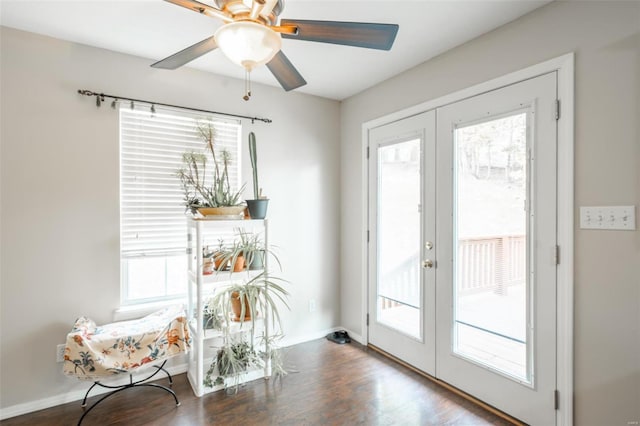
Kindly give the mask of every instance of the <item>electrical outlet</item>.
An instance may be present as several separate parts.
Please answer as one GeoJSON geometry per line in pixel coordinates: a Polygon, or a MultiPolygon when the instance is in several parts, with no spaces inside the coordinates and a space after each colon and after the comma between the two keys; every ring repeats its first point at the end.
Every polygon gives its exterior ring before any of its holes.
{"type": "Polygon", "coordinates": [[[56,348],[56,362],[63,362],[64,360],[65,350],[66,344],[58,344],[56,348]]]}
{"type": "Polygon", "coordinates": [[[314,299],[310,299],[309,302],[309,312],[312,313],[316,311],[316,300],[314,299]]]}
{"type": "Polygon", "coordinates": [[[580,228],[585,229],[627,230],[636,230],[635,215],[635,206],[594,206],[584,207],[580,207],[580,228]]]}

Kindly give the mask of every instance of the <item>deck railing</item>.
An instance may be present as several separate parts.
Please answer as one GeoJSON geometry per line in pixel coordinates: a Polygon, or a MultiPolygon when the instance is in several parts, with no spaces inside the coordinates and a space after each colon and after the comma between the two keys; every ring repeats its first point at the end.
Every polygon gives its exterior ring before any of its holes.
{"type": "Polygon", "coordinates": [[[388,273],[381,277],[379,291],[381,307],[383,309],[399,306],[402,304],[417,307],[419,306],[420,290],[420,253],[418,251],[388,273]]]}
{"type": "Polygon", "coordinates": [[[505,294],[509,286],[524,282],[526,273],[526,240],[524,235],[511,235],[505,236],[474,238],[461,240],[458,247],[457,270],[457,289],[459,294],[482,291],[489,289],[501,294],[505,294]]]}
{"type": "MultiPolygon", "coordinates": [[[[473,238],[460,240],[458,248],[456,279],[458,295],[489,291],[506,295],[510,286],[523,283],[526,278],[526,239],[524,235],[509,235],[504,236],[473,238]]],[[[420,292],[420,263],[419,252],[415,254],[399,265],[395,269],[381,277],[379,293],[383,309],[404,304],[416,307],[420,292]]]]}

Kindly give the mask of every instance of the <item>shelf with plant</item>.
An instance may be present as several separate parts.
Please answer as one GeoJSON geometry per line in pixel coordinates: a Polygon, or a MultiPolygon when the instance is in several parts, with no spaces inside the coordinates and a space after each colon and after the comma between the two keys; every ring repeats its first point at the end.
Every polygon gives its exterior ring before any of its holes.
{"type": "Polygon", "coordinates": [[[213,283],[229,281],[236,281],[241,279],[252,278],[264,270],[265,258],[267,255],[281,267],[279,259],[272,248],[267,249],[259,234],[242,228],[234,228],[234,240],[227,245],[221,239],[215,248],[211,248],[207,245],[203,250],[203,264],[206,264],[206,259],[214,259],[210,274],[203,271],[203,275],[202,279],[203,283],[213,283]]]}
{"type": "MultiPolygon", "coordinates": [[[[263,285],[267,276],[265,272],[265,257],[267,256],[281,266],[279,259],[272,249],[267,249],[259,233],[247,231],[243,228],[238,227],[234,229],[234,240],[228,247],[222,238],[215,247],[207,246],[203,247],[203,260],[217,258],[211,274],[203,274],[200,278],[200,282],[205,288],[206,293],[215,294],[230,288],[236,288],[245,289],[247,283],[252,283],[254,279],[260,280],[263,285]],[[241,256],[244,260],[244,268],[236,273],[230,266],[236,264],[241,256]]],[[[224,318],[228,313],[218,309],[216,313],[211,312],[214,306],[220,306],[216,299],[209,298],[205,303],[202,311],[203,325],[204,332],[201,338],[206,339],[224,336],[227,331],[229,335],[241,332],[254,324],[248,325],[244,322],[239,320],[238,315],[230,322],[225,322],[224,318]]],[[[195,316],[190,322],[193,334],[197,336],[197,320],[195,316]]],[[[196,282],[196,276],[190,271],[191,282],[196,282]]],[[[237,299],[231,299],[232,305],[240,306],[237,299]]],[[[259,322],[264,318],[258,316],[254,319],[259,322]]],[[[275,282],[279,278],[273,278],[275,282]]]]}
{"type": "MultiPolygon", "coordinates": [[[[221,338],[238,334],[246,333],[251,325],[241,322],[232,322],[227,325],[223,325],[213,326],[207,323],[209,318],[205,317],[204,321],[202,339],[207,340],[221,338]]],[[[264,326],[264,317],[257,316],[253,322],[253,326],[259,329],[264,326]]],[[[197,332],[197,318],[192,318],[189,322],[189,326],[192,334],[195,335],[197,332]]]]}
{"type": "Polygon", "coordinates": [[[230,247],[224,251],[224,255],[221,262],[226,265],[230,272],[249,272],[264,269],[265,257],[268,256],[277,263],[281,269],[281,265],[279,259],[273,250],[273,245],[268,250],[259,234],[239,227],[234,229],[235,237],[230,247]],[[240,264],[245,266],[238,268],[238,263],[241,258],[240,264]],[[235,266],[232,271],[232,266],[235,266]]]}
{"type": "MultiPolygon", "coordinates": [[[[197,396],[223,388],[236,388],[239,383],[284,372],[280,350],[273,346],[281,332],[280,309],[288,308],[285,281],[274,275],[269,265],[280,265],[280,261],[267,243],[268,221],[261,219],[241,221],[241,227],[233,227],[240,223],[236,220],[201,218],[194,215],[188,219],[189,248],[192,254],[189,258],[189,326],[194,337],[194,355],[190,358],[188,377],[197,396]],[[205,263],[211,268],[204,273],[205,263]],[[213,244],[216,237],[220,238],[217,244],[213,244]]],[[[196,194],[188,179],[182,181],[185,192],[185,207],[195,214],[202,204],[202,194],[196,194]]],[[[185,167],[181,179],[192,175],[204,183],[205,163],[199,158],[186,155],[187,163],[191,161],[192,167],[185,167]]],[[[222,176],[228,176],[222,163],[222,176]]]]}
{"type": "Polygon", "coordinates": [[[274,329],[281,330],[280,307],[289,308],[286,300],[289,294],[283,286],[286,281],[262,272],[256,276],[242,283],[231,283],[216,290],[216,294],[210,301],[212,308],[224,321],[219,331],[222,342],[204,378],[204,385],[210,388],[214,386],[228,386],[232,384],[237,388],[243,374],[253,369],[263,368],[267,362],[272,372],[284,372],[278,348],[270,345],[274,342],[273,336],[267,338],[266,333],[260,336],[256,336],[258,322],[262,320],[267,324],[271,324],[274,329]],[[242,336],[245,331],[248,336],[238,339],[237,334],[242,336]],[[255,341],[263,340],[262,344],[255,341]],[[268,345],[265,339],[269,339],[268,345]]]}
{"type": "MultiPolygon", "coordinates": [[[[241,281],[247,278],[250,278],[255,276],[262,272],[262,270],[244,270],[241,272],[229,272],[228,270],[208,275],[202,275],[202,285],[215,285],[219,283],[223,283],[231,281],[241,281]]],[[[195,277],[192,273],[188,277],[195,281],[195,277]]]]}

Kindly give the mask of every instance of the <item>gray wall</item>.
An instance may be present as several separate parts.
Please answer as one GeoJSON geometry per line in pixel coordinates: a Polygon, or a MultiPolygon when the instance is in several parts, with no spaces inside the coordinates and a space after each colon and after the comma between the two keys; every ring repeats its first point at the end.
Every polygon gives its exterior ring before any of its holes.
{"type": "Polygon", "coordinates": [[[575,97],[575,323],[575,425],[625,425],[640,418],[640,232],[586,231],[578,229],[578,205],[640,205],[640,2],[586,2],[555,2],[344,101],[342,107],[341,190],[341,272],[342,326],[362,332],[361,289],[363,260],[361,254],[362,205],[361,134],[362,123],[570,52],[576,52],[575,97]]]}
{"type": "MultiPolygon", "coordinates": [[[[556,2],[343,102],[341,112],[336,102],[257,85],[250,103],[240,100],[243,82],[186,69],[170,73],[149,69],[147,60],[4,28],[1,33],[0,228],[0,322],[0,406],[4,408],[83,388],[60,374],[61,366],[54,362],[55,350],[78,315],[87,314],[99,322],[110,322],[119,303],[117,117],[109,108],[95,109],[91,100],[74,94],[79,87],[204,108],[274,118],[273,125],[246,124],[245,131],[255,130],[261,144],[261,180],[272,201],[270,208],[274,243],[282,247],[286,277],[292,281],[292,313],[285,318],[288,335],[297,340],[339,324],[362,332],[360,231],[362,178],[360,153],[361,123],[572,51],[576,51],[576,205],[640,204],[640,82],[640,2],[556,2]],[[306,312],[310,297],[319,301],[316,314],[306,312]],[[339,313],[336,304],[338,292],[342,301],[339,313]]],[[[640,417],[640,232],[575,231],[575,423],[581,425],[623,425],[640,417]]]]}
{"type": "MultiPolygon", "coordinates": [[[[147,60],[2,27],[1,100],[1,337],[0,341],[1,407],[6,408],[87,388],[61,374],[62,365],[55,362],[55,345],[62,342],[77,316],[88,315],[99,323],[113,322],[113,312],[119,305],[119,168],[117,112],[107,104],[97,110],[95,100],[77,95],[76,90],[81,88],[187,106],[272,118],[272,125],[244,122],[244,142],[249,131],[257,132],[262,187],[270,198],[271,242],[280,247],[285,279],[291,280],[291,311],[282,317],[290,341],[318,337],[339,324],[339,311],[333,307],[338,294],[339,208],[339,102],[255,84],[251,102],[242,101],[244,82],[184,68],[173,72],[151,69],[147,60]],[[308,313],[308,299],[317,299],[317,311],[308,313]]],[[[245,181],[250,182],[250,168],[245,167],[245,181]]]]}

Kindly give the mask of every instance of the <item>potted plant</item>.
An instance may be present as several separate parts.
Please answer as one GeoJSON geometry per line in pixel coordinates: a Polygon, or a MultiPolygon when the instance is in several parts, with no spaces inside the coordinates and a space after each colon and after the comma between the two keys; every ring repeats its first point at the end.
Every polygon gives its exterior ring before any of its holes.
{"type": "Polygon", "coordinates": [[[232,273],[235,272],[241,272],[245,270],[246,262],[245,251],[241,242],[235,239],[231,248],[227,250],[219,252],[224,254],[221,259],[222,264],[226,265],[230,265],[229,271],[232,273]]]}
{"type": "Polygon", "coordinates": [[[225,248],[223,239],[218,239],[218,246],[214,252],[213,256],[214,260],[214,267],[216,271],[220,271],[225,269],[228,264],[228,260],[227,258],[229,251],[225,248]]]}
{"type": "MultiPolygon", "coordinates": [[[[223,337],[225,344],[217,353],[205,377],[204,384],[208,386],[227,384],[226,379],[230,378],[235,379],[236,386],[241,375],[249,369],[263,366],[266,359],[272,363],[272,371],[281,374],[283,370],[280,353],[276,350],[267,352],[260,352],[254,344],[256,313],[261,312],[269,315],[269,319],[274,328],[281,329],[281,324],[279,310],[281,306],[289,308],[286,300],[288,293],[282,285],[284,280],[272,276],[268,276],[263,272],[245,282],[232,283],[222,288],[218,289],[211,301],[211,305],[215,311],[220,313],[223,321],[233,321],[236,317],[241,323],[250,322],[250,337],[240,341],[232,340],[238,336],[229,334],[230,327],[224,325],[220,328],[226,333],[223,337]],[[239,300],[239,312],[233,313],[233,298],[239,300]],[[213,379],[217,370],[218,376],[213,379]]],[[[273,343],[273,335],[268,342],[273,343]]]]}
{"type": "Polygon", "coordinates": [[[281,266],[278,257],[270,250],[265,247],[258,234],[247,232],[241,228],[235,228],[235,232],[238,238],[235,240],[231,249],[225,251],[225,255],[223,262],[231,265],[231,272],[242,272],[245,268],[248,270],[259,270],[264,268],[264,262],[265,256],[269,255],[281,266]]]}
{"type": "Polygon", "coordinates": [[[246,201],[250,216],[253,219],[264,219],[266,216],[268,204],[269,200],[264,196],[262,196],[262,188],[259,187],[258,180],[257,161],[256,140],[255,135],[252,131],[249,135],[249,152],[251,161],[253,176],[253,181],[254,199],[248,199],[246,201]]]}
{"type": "Polygon", "coordinates": [[[222,289],[214,298],[219,306],[227,305],[233,308],[233,298],[239,299],[239,312],[234,312],[234,317],[240,321],[244,321],[245,318],[249,318],[253,322],[256,316],[251,313],[262,311],[271,313],[271,320],[274,325],[280,325],[280,318],[278,304],[281,303],[288,308],[286,300],[288,293],[282,285],[285,281],[278,277],[268,276],[264,271],[257,275],[246,282],[238,283],[232,283],[222,289]]]}
{"type": "Polygon", "coordinates": [[[259,235],[246,233],[241,235],[241,239],[244,239],[243,244],[245,261],[249,270],[260,270],[264,268],[264,263],[267,256],[276,261],[276,262],[281,270],[281,264],[279,258],[272,249],[265,246],[259,235]]]}
{"type": "Polygon", "coordinates": [[[203,272],[202,270],[203,275],[209,275],[213,273],[214,267],[214,259],[215,251],[209,249],[209,246],[203,248],[203,272]]]}
{"type": "Polygon", "coordinates": [[[258,235],[254,234],[244,236],[246,249],[245,253],[245,257],[249,270],[259,270],[264,268],[264,261],[266,250],[263,243],[260,239],[258,235]]]}
{"type": "Polygon", "coordinates": [[[193,213],[197,211],[204,215],[238,215],[244,211],[244,206],[239,202],[241,194],[244,189],[244,185],[237,191],[233,191],[230,184],[228,168],[231,162],[230,152],[224,149],[217,153],[215,147],[215,132],[210,122],[198,122],[197,129],[199,135],[205,143],[205,150],[210,154],[213,164],[211,184],[207,184],[207,156],[201,153],[187,152],[183,154],[183,167],[176,172],[176,176],[180,179],[184,194],[184,200],[187,210],[193,213]]]}
{"type": "Polygon", "coordinates": [[[245,260],[245,251],[241,242],[235,241],[232,248],[228,254],[230,265],[231,265],[230,270],[233,272],[241,272],[245,270],[246,261],[245,260]]]}
{"type": "Polygon", "coordinates": [[[233,314],[231,320],[235,322],[244,322],[251,321],[254,319],[253,315],[259,315],[255,308],[255,303],[249,299],[249,295],[241,291],[232,291],[230,294],[231,309],[233,314]],[[253,310],[251,306],[254,306],[253,310]]]}
{"type": "Polygon", "coordinates": [[[216,310],[215,306],[212,302],[212,300],[208,300],[205,304],[203,308],[203,329],[221,329],[223,325],[223,318],[221,314],[216,310]]]}
{"type": "Polygon", "coordinates": [[[238,233],[240,240],[240,248],[243,253],[246,265],[248,270],[256,270],[263,269],[265,252],[265,248],[258,234],[247,232],[239,228],[236,232],[238,233]]]}
{"type": "Polygon", "coordinates": [[[254,346],[245,341],[240,341],[223,347],[217,351],[215,358],[206,374],[204,383],[207,386],[221,385],[226,384],[225,378],[236,378],[235,383],[237,386],[239,376],[248,370],[261,367],[264,365],[263,359],[255,349],[254,346]],[[214,382],[212,378],[217,366],[218,375],[214,382]]]}

